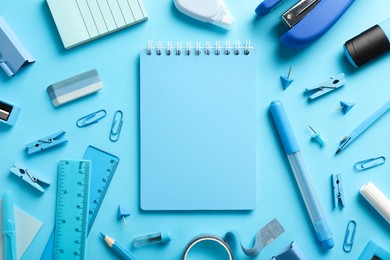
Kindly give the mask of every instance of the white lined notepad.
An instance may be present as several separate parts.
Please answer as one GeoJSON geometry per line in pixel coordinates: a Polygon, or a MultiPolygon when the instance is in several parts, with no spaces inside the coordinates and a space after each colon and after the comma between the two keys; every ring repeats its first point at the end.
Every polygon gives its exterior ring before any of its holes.
{"type": "Polygon", "coordinates": [[[62,40],[66,49],[72,48],[84,43],[95,39],[132,25],[144,21],[148,19],[142,0],[54,0],[47,0],[51,12],[62,40]]]}

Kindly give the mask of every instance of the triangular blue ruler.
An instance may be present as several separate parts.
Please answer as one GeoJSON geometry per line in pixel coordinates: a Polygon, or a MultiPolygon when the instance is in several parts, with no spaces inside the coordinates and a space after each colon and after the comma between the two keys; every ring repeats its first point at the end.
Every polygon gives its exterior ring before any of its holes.
{"type": "Polygon", "coordinates": [[[102,203],[104,197],[118,165],[119,161],[118,157],[101,150],[97,148],[89,145],[84,155],[84,160],[90,160],[92,163],[92,174],[93,178],[91,179],[90,192],[89,208],[88,219],[88,235],[89,233],[102,203]]]}
{"type": "Polygon", "coordinates": [[[54,259],[62,260],[75,259],[85,259],[86,255],[86,246],[88,213],[91,161],[83,160],[61,160],[58,167],[57,194],[55,220],[54,247],[54,259]]]}

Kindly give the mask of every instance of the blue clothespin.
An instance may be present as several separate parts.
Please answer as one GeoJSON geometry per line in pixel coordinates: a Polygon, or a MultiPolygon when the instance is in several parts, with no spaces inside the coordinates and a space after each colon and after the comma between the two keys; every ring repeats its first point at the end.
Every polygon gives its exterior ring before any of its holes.
{"type": "Polygon", "coordinates": [[[283,88],[283,90],[286,90],[289,86],[289,85],[295,80],[290,78],[291,71],[291,67],[290,67],[287,77],[283,76],[280,76],[281,81],[283,88]]]}
{"type": "Polygon", "coordinates": [[[19,163],[15,163],[15,165],[14,166],[10,168],[10,172],[17,176],[18,178],[23,180],[36,189],[41,192],[45,191],[42,186],[49,186],[50,182],[38,176],[19,163]]]}
{"type": "Polygon", "coordinates": [[[344,192],[343,187],[341,175],[340,173],[336,174],[332,174],[332,180],[333,192],[334,204],[334,208],[338,208],[336,207],[340,204],[343,209],[345,206],[344,192]]]}
{"type": "Polygon", "coordinates": [[[28,154],[31,154],[45,150],[53,147],[67,142],[67,140],[61,138],[67,133],[65,131],[61,131],[56,133],[40,139],[36,141],[26,145],[26,147],[28,154]]]}
{"type": "Polygon", "coordinates": [[[9,77],[14,76],[22,68],[34,62],[34,59],[19,39],[6,22],[2,16],[0,16],[0,67],[6,72],[9,77]]]}
{"type": "Polygon", "coordinates": [[[352,103],[341,101],[340,102],[340,106],[341,106],[340,108],[343,112],[345,114],[351,110],[352,108],[355,104],[356,103],[352,103]]]}
{"type": "Polygon", "coordinates": [[[131,215],[131,214],[128,210],[124,208],[120,205],[118,205],[118,210],[117,217],[118,219],[122,219],[126,227],[127,225],[125,218],[126,217],[131,215]]]}
{"type": "Polygon", "coordinates": [[[308,98],[309,101],[313,100],[339,88],[343,86],[347,83],[344,73],[341,73],[337,75],[332,77],[328,80],[314,86],[314,87],[305,89],[305,94],[311,94],[308,98]]]}

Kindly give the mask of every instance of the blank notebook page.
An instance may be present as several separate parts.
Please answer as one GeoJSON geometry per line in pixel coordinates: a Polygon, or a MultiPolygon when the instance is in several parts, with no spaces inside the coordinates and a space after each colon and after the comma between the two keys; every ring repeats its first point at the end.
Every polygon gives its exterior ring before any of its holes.
{"type": "Polygon", "coordinates": [[[233,47],[229,55],[225,54],[225,47],[221,47],[221,54],[215,55],[216,48],[210,48],[210,54],[206,55],[204,47],[199,49],[200,53],[196,55],[195,48],[190,48],[190,55],[184,47],[180,55],[176,55],[176,49],[172,47],[172,52],[169,56],[163,47],[160,56],[155,48],[141,49],[140,58],[140,186],[141,209],[146,210],[251,210],[256,208],[256,104],[255,98],[256,84],[256,67],[255,50],[249,47],[249,54],[244,55],[244,48],[239,48],[240,54],[235,56],[233,47]]]}

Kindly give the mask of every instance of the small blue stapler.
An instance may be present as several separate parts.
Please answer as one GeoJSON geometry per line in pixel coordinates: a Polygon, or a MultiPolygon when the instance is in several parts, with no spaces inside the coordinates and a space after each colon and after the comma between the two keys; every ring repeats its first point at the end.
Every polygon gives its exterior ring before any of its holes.
{"type": "MultiPolygon", "coordinates": [[[[282,14],[281,18],[282,22],[286,25],[289,30],[280,38],[280,42],[286,47],[294,49],[301,49],[306,47],[318,39],[330,29],[344,13],[355,0],[300,0],[288,10],[282,14]]],[[[256,13],[264,16],[284,0],[264,0],[256,9],[256,13]]]]}

